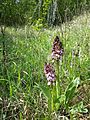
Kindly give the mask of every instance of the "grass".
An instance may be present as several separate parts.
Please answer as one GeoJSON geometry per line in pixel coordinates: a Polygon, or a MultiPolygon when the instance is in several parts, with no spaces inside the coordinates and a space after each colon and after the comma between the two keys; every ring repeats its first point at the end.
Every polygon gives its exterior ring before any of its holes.
{"type": "MultiPolygon", "coordinates": [[[[88,120],[90,117],[90,90],[89,92],[90,86],[90,32],[90,15],[89,13],[85,14],[78,17],[71,21],[64,24],[59,27],[58,26],[54,28],[44,29],[37,31],[32,28],[27,26],[20,28],[14,29],[16,28],[6,28],[5,37],[3,38],[1,34],[0,37],[0,117],[1,119],[10,120],[20,120],[26,120],[36,119],[43,120],[49,120],[48,115],[48,106],[47,101],[45,97],[42,92],[36,87],[36,83],[41,84],[44,86],[47,85],[47,82],[43,72],[44,68],[44,63],[51,60],[50,56],[52,48],[52,44],[54,39],[56,35],[58,35],[63,43],[64,49],[64,53],[62,65],[61,64],[60,78],[62,81],[61,85],[62,87],[62,91],[64,92],[69,83],[74,79],[78,77],[80,78],[80,85],[77,91],[78,94],[74,97],[73,98],[70,104],[72,106],[76,105],[79,101],[83,101],[84,106],[89,110],[86,114],[80,113],[75,114],[75,119],[80,119],[80,117],[85,118],[88,120]],[[3,41],[5,42],[6,60],[5,67],[3,63],[3,41]],[[6,73],[4,73],[4,66],[5,68],[6,66],[6,73]],[[79,53],[78,55],[78,51],[79,49],[79,53]]],[[[61,116],[67,117],[70,116],[69,111],[66,115],[65,111],[63,114],[64,109],[61,105],[61,109],[52,113],[52,118],[55,119],[59,118],[61,116]]],[[[71,119],[74,119],[74,115],[73,118],[71,119]]]]}

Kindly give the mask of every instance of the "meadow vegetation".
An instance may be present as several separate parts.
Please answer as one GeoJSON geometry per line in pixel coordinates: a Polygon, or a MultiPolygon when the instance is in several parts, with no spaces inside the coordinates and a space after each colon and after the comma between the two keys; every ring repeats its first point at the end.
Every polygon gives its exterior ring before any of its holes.
{"type": "Polygon", "coordinates": [[[23,27],[16,27],[18,28],[11,27],[7,27],[5,31],[4,37],[0,32],[0,116],[1,120],[50,120],[48,119],[55,120],[62,119],[66,120],[70,119],[71,120],[89,120],[90,118],[90,41],[90,13],[85,13],[77,17],[73,18],[73,20],[69,22],[64,23],[59,26],[47,28],[40,29],[39,26],[30,26],[26,25],[23,27]],[[51,55],[53,42],[56,36],[60,36],[59,37],[63,45],[64,51],[62,60],[59,65],[59,72],[54,60],[54,67],[56,71],[57,76],[59,75],[60,82],[58,88],[61,92],[57,98],[55,96],[57,89],[55,86],[48,86],[46,78],[44,74],[44,68],[45,62],[53,64],[52,63],[51,55]],[[3,46],[3,40],[5,44],[3,48],[3,46]]]}

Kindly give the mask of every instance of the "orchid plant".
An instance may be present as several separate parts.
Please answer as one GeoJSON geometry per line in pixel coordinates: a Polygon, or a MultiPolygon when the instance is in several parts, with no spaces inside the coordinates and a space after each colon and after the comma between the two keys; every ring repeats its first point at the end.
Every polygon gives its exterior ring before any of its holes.
{"type": "Polygon", "coordinates": [[[54,40],[52,50],[51,57],[53,62],[54,60],[53,64],[49,63],[45,63],[44,68],[44,73],[47,80],[47,86],[42,86],[44,85],[37,84],[37,86],[43,93],[47,99],[48,103],[49,116],[49,120],[51,117],[51,113],[52,113],[60,108],[60,106],[63,106],[64,108],[67,112],[70,111],[71,107],[70,109],[70,102],[73,98],[75,95],[77,91],[77,88],[80,83],[80,79],[78,78],[75,79],[71,81],[67,87],[64,92],[62,92],[62,88],[61,84],[62,80],[61,82],[59,75],[60,75],[60,60],[62,63],[62,58],[64,53],[64,49],[62,43],[57,35],[56,38],[54,40]],[[54,63],[56,65],[54,66],[53,65],[54,63]],[[56,67],[56,69],[54,68],[55,67],[56,67]]]}

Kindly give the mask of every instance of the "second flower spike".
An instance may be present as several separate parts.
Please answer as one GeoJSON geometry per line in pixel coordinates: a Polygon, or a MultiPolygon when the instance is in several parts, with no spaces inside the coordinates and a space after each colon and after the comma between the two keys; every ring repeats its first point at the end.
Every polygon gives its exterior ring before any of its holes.
{"type": "Polygon", "coordinates": [[[52,51],[52,59],[58,60],[61,59],[62,56],[64,51],[63,48],[62,42],[60,40],[58,36],[57,35],[55,39],[54,39],[52,51]]]}

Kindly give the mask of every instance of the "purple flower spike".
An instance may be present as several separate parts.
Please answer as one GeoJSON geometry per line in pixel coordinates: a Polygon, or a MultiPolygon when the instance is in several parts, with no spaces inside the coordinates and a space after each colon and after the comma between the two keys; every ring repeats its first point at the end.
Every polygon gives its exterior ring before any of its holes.
{"type": "Polygon", "coordinates": [[[62,56],[64,52],[63,48],[62,43],[57,35],[55,39],[54,39],[52,53],[52,59],[59,60],[62,56]]]}
{"type": "Polygon", "coordinates": [[[52,85],[50,84],[54,85],[55,79],[55,71],[50,63],[45,63],[44,70],[44,72],[48,82],[48,85],[52,85]]]}

